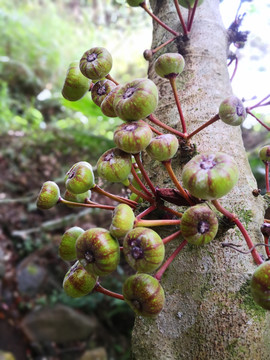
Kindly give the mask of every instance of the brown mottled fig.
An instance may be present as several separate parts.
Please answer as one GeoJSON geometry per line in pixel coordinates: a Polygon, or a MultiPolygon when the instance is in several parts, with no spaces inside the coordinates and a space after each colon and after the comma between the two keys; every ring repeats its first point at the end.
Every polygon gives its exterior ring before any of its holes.
{"type": "Polygon", "coordinates": [[[153,81],[147,79],[141,78],[143,79],[137,79],[121,87],[115,96],[114,103],[114,109],[117,116],[126,121],[136,121],[144,118],[154,112],[157,106],[158,102],[158,91],[156,86],[153,81]]]}
{"type": "Polygon", "coordinates": [[[111,182],[126,182],[129,174],[130,174],[132,164],[131,155],[121,150],[116,148],[112,148],[104,153],[99,159],[97,163],[97,171],[99,176],[104,179],[111,182]]]}
{"type": "Polygon", "coordinates": [[[190,244],[197,245],[203,245],[209,243],[216,235],[218,228],[218,221],[216,216],[214,212],[208,207],[204,205],[200,205],[193,206],[187,209],[184,213],[181,219],[180,230],[181,228],[182,235],[190,244]]]}
{"type": "Polygon", "coordinates": [[[68,69],[62,91],[62,94],[64,98],[70,101],[76,101],[82,98],[89,90],[91,82],[91,80],[85,77],[81,72],[79,66],[79,61],[75,61],[70,64],[70,65],[68,69]]]}
{"type": "Polygon", "coordinates": [[[159,56],[154,65],[155,70],[158,75],[164,78],[173,78],[180,74],[183,70],[185,65],[185,61],[182,55],[178,53],[166,53],[160,56],[159,56]]]}
{"type": "Polygon", "coordinates": [[[119,244],[117,240],[113,238],[108,230],[101,228],[93,228],[86,231],[81,235],[77,238],[76,245],[77,258],[83,266],[88,272],[98,276],[103,276],[107,275],[112,272],[116,269],[119,262],[120,254],[119,244]]]}
{"type": "Polygon", "coordinates": [[[171,159],[176,153],[178,149],[179,145],[179,144],[178,140],[176,136],[172,134],[163,134],[165,135],[160,135],[153,138],[150,143],[146,149],[147,153],[154,159],[160,161],[166,161],[171,159]]]}
{"type": "Polygon", "coordinates": [[[127,233],[133,228],[135,217],[134,213],[130,206],[129,206],[125,204],[120,204],[114,209],[113,214],[112,221],[109,230],[112,236],[119,240],[122,240],[127,233]]]}
{"type": "Polygon", "coordinates": [[[66,174],[65,179],[65,185],[67,189],[68,190],[74,194],[80,194],[84,193],[93,187],[95,183],[94,175],[92,167],[89,163],[84,161],[80,161],[80,162],[74,164],[66,174]]]}
{"type": "Polygon", "coordinates": [[[232,95],[224,100],[220,105],[219,110],[219,116],[222,121],[227,124],[233,126],[237,126],[242,124],[245,119],[247,115],[245,108],[241,100],[237,98],[238,97],[232,95]]]}
{"type": "MultiPolygon", "coordinates": [[[[178,0],[178,3],[182,6],[188,9],[192,9],[194,7],[195,1],[196,0],[178,0]]],[[[200,6],[203,2],[205,0],[199,0],[197,6],[200,6]]]]}
{"type": "Polygon", "coordinates": [[[265,146],[260,149],[259,156],[262,161],[268,163],[266,162],[270,162],[270,145],[267,145],[265,146]]]}
{"type": "Polygon", "coordinates": [[[66,261],[72,261],[77,259],[76,250],[75,244],[77,239],[84,231],[82,228],[75,226],[66,231],[63,235],[59,246],[58,253],[61,258],[66,261]]]}
{"type": "Polygon", "coordinates": [[[60,191],[58,186],[55,182],[51,181],[48,181],[43,184],[37,199],[37,203],[36,203],[38,208],[44,210],[49,209],[56,205],[59,199],[60,195],[60,191]]]}
{"type": "Polygon", "coordinates": [[[117,127],[114,132],[114,141],[117,147],[122,150],[128,153],[134,154],[138,153],[142,151],[147,147],[150,142],[152,138],[152,131],[148,124],[142,120],[138,120],[140,121],[136,121],[129,123],[125,123],[117,127]]]}
{"type": "Polygon", "coordinates": [[[270,310],[270,262],[268,261],[263,263],[257,268],[253,274],[251,281],[251,290],[252,296],[255,302],[263,308],[267,310],[270,310]]]}
{"type": "Polygon", "coordinates": [[[143,53],[143,55],[145,59],[145,60],[150,61],[152,59],[153,55],[153,51],[150,49],[146,49],[143,53]]]}
{"type": "MultiPolygon", "coordinates": [[[[67,190],[66,190],[63,196],[64,199],[72,202],[81,203],[85,203],[85,200],[88,199],[90,200],[91,198],[91,191],[89,190],[83,193],[79,194],[74,194],[71,192],[67,190]]],[[[68,205],[66,206],[70,207],[74,207],[76,206],[68,205]]]]}
{"type": "Polygon", "coordinates": [[[182,176],[183,184],[190,192],[195,197],[207,200],[212,200],[220,198],[228,193],[234,186],[238,180],[239,173],[237,165],[234,159],[230,156],[221,152],[216,153],[208,152],[196,156],[192,159],[184,166],[182,176]]]}
{"type": "Polygon", "coordinates": [[[102,47],[94,47],[84,53],[80,61],[80,70],[84,76],[90,79],[95,80],[100,80],[106,76],[110,71],[112,67],[112,59],[111,55],[108,50],[102,47]]]}
{"type": "Polygon", "coordinates": [[[113,105],[115,96],[121,86],[119,85],[117,86],[111,90],[111,92],[105,97],[100,106],[101,110],[103,114],[109,117],[117,117],[113,105]]]}
{"type": "Polygon", "coordinates": [[[124,298],[127,303],[136,314],[146,317],[153,317],[159,314],[162,310],[165,302],[165,298],[164,291],[160,284],[158,280],[150,275],[140,273],[142,274],[136,274],[128,278],[125,282],[123,286],[123,294],[124,298]]]}
{"type": "Polygon", "coordinates": [[[116,87],[116,84],[113,82],[107,79],[103,80],[101,80],[95,83],[91,91],[91,96],[94,103],[98,106],[100,106],[103,101],[108,94],[116,87]]]}
{"type": "Polygon", "coordinates": [[[90,293],[94,288],[96,284],[97,280],[97,276],[88,273],[78,261],[70,268],[70,269],[65,276],[63,282],[63,288],[66,294],[72,298],[76,298],[84,296],[90,293]]]}
{"type": "Polygon", "coordinates": [[[163,242],[159,235],[153,230],[148,228],[142,227],[138,227],[128,232],[124,239],[123,246],[123,252],[126,260],[132,268],[140,272],[146,273],[150,273],[157,269],[161,264],[164,260],[165,250],[163,242]]]}

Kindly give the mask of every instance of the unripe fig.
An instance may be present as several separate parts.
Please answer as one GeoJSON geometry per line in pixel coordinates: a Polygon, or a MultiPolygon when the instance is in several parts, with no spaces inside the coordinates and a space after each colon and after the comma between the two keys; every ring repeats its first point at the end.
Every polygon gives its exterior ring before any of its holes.
{"type": "Polygon", "coordinates": [[[128,5],[130,5],[132,7],[137,7],[141,4],[145,2],[145,0],[127,0],[128,5]]]}
{"type": "Polygon", "coordinates": [[[187,209],[182,216],[181,221],[180,227],[182,235],[190,244],[197,245],[203,245],[209,243],[216,235],[218,228],[218,221],[216,216],[214,212],[208,207],[204,205],[200,205],[193,206],[187,209]]]}
{"type": "MultiPolygon", "coordinates": [[[[63,197],[65,198],[63,199],[70,201],[78,203],[85,203],[85,200],[88,199],[90,200],[91,198],[91,191],[89,190],[83,193],[79,194],[74,194],[67,190],[66,190],[63,197]]],[[[73,207],[72,205],[68,205],[69,207],[73,207]]]]}
{"type": "Polygon", "coordinates": [[[107,79],[103,80],[99,80],[101,81],[96,82],[91,91],[91,96],[94,103],[98,106],[100,106],[103,101],[108,94],[116,87],[116,84],[113,82],[107,79]]]}
{"type": "Polygon", "coordinates": [[[65,276],[63,282],[63,288],[66,294],[72,298],[76,298],[84,296],[90,293],[94,288],[96,284],[97,276],[88,273],[78,261],[70,268],[70,269],[65,276]]]}
{"type": "Polygon", "coordinates": [[[117,116],[126,121],[135,121],[146,117],[156,110],[158,102],[158,91],[156,86],[152,80],[142,78],[144,79],[137,79],[121,87],[115,96],[114,103],[113,105],[117,116]]]}
{"type": "Polygon", "coordinates": [[[160,161],[166,161],[172,158],[176,153],[178,149],[179,145],[179,144],[178,140],[176,136],[172,134],[163,134],[165,135],[160,135],[153,138],[150,143],[146,149],[147,153],[154,159],[160,161]]]}
{"type": "MultiPolygon", "coordinates": [[[[178,3],[182,6],[189,9],[194,7],[195,1],[196,0],[178,0],[178,3]]],[[[200,6],[203,2],[205,0],[199,0],[197,6],[200,6]]]]}
{"type": "Polygon", "coordinates": [[[62,93],[63,97],[68,100],[71,101],[76,101],[82,98],[89,90],[91,82],[91,80],[85,77],[81,72],[79,66],[79,61],[75,61],[70,64],[70,65],[68,69],[65,81],[63,86],[62,93]]]}
{"type": "Polygon", "coordinates": [[[48,181],[43,184],[37,199],[37,207],[40,209],[44,210],[49,209],[56,205],[59,199],[60,195],[60,191],[58,186],[55,182],[51,181],[48,181]]]}
{"type": "Polygon", "coordinates": [[[80,69],[83,75],[90,79],[95,80],[99,80],[105,77],[110,71],[112,67],[112,59],[111,55],[108,50],[102,47],[94,47],[84,53],[80,61],[80,69]]]}
{"type": "Polygon", "coordinates": [[[80,194],[84,193],[93,187],[95,183],[94,175],[92,167],[89,163],[84,161],[80,161],[80,162],[74,164],[66,174],[65,179],[65,185],[67,189],[71,192],[75,194],[80,194]]]}
{"type": "Polygon", "coordinates": [[[58,253],[61,258],[66,261],[72,261],[77,259],[75,243],[76,244],[77,237],[78,238],[85,231],[81,228],[76,226],[67,230],[63,235],[59,246],[58,253]]]}
{"type": "Polygon", "coordinates": [[[237,165],[234,159],[230,156],[221,152],[216,153],[208,152],[196,156],[192,159],[184,166],[182,176],[183,184],[190,192],[195,197],[207,200],[212,200],[220,198],[228,193],[234,186],[238,180],[239,173],[237,165]]]}
{"type": "Polygon", "coordinates": [[[115,129],[114,136],[114,141],[117,147],[122,150],[128,153],[134,154],[138,153],[142,151],[147,147],[150,142],[152,138],[152,131],[148,124],[142,120],[138,120],[140,121],[136,121],[129,123],[125,123],[119,126],[115,129]]]}
{"type": "Polygon", "coordinates": [[[251,291],[254,301],[263,308],[267,310],[270,310],[270,262],[268,261],[263,263],[257,268],[253,274],[251,281],[251,291]]]}
{"type": "Polygon", "coordinates": [[[100,276],[105,276],[112,272],[116,269],[119,262],[120,254],[120,250],[118,241],[114,238],[113,238],[108,230],[101,228],[91,228],[78,237],[76,242],[76,246],[77,258],[83,266],[89,273],[100,276]]]}
{"type": "Polygon", "coordinates": [[[135,216],[131,207],[125,204],[120,204],[114,209],[113,214],[112,221],[109,230],[112,236],[119,240],[122,240],[127,233],[132,229],[134,224],[135,216]]]}
{"type": "Polygon", "coordinates": [[[125,300],[135,313],[142,316],[147,317],[153,317],[157,315],[161,312],[165,302],[165,298],[164,291],[160,284],[158,280],[150,275],[146,274],[136,274],[128,278],[127,278],[123,286],[123,295],[125,300]]]}
{"type": "Polygon", "coordinates": [[[150,61],[152,59],[153,55],[153,53],[151,49],[149,50],[150,49],[146,49],[143,54],[143,55],[145,59],[145,60],[150,61]]]}
{"type": "Polygon", "coordinates": [[[185,65],[185,61],[182,55],[178,53],[166,53],[160,56],[159,56],[154,65],[155,70],[158,75],[164,78],[171,78],[175,77],[180,74],[183,70],[185,65]]]}
{"type": "Polygon", "coordinates": [[[247,116],[245,108],[241,100],[239,99],[235,96],[231,96],[227,98],[220,104],[219,111],[219,115],[221,120],[225,123],[232,126],[237,126],[242,124],[246,117],[247,116]]]}
{"type": "Polygon", "coordinates": [[[103,113],[105,115],[109,117],[117,117],[113,105],[115,96],[121,86],[119,85],[117,86],[111,90],[111,92],[105,97],[100,106],[101,110],[103,113]]]}
{"type": "Polygon", "coordinates": [[[259,153],[259,156],[262,161],[266,163],[269,162],[270,162],[270,145],[265,145],[267,146],[262,147],[259,153]]]}
{"type": "Polygon", "coordinates": [[[163,242],[159,235],[153,230],[148,228],[140,227],[136,227],[127,234],[124,239],[123,246],[123,252],[126,260],[132,268],[140,272],[146,273],[150,273],[157,269],[161,264],[164,260],[165,250],[163,242]]]}
{"type": "Polygon", "coordinates": [[[99,159],[97,163],[97,171],[99,176],[104,179],[111,182],[125,182],[130,174],[132,164],[131,155],[121,150],[116,148],[112,148],[104,153],[99,159]]]}

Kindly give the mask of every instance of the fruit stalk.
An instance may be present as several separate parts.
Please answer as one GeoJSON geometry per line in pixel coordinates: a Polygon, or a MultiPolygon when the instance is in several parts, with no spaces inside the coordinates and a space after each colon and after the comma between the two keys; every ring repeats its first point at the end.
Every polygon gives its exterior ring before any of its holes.
{"type": "Polygon", "coordinates": [[[156,206],[155,205],[151,205],[151,206],[139,214],[136,218],[138,220],[142,219],[143,217],[148,215],[150,213],[156,209],[156,206]]]}
{"type": "Polygon", "coordinates": [[[88,199],[86,203],[81,203],[69,201],[62,198],[59,198],[59,203],[64,203],[62,204],[68,205],[74,207],[82,207],[93,208],[97,208],[109,210],[114,210],[115,207],[114,206],[104,205],[96,203],[94,203],[89,200],[88,199]]]}
{"type": "Polygon", "coordinates": [[[136,202],[125,198],[120,196],[114,195],[102,189],[97,185],[96,185],[91,189],[92,191],[105,196],[111,199],[121,203],[124,203],[134,208],[138,205],[137,204],[136,202]]]}
{"type": "Polygon", "coordinates": [[[266,189],[266,193],[269,194],[270,194],[269,178],[269,162],[265,162],[265,173],[266,189]]]}
{"type": "Polygon", "coordinates": [[[169,79],[173,92],[175,100],[177,107],[179,113],[180,119],[181,122],[184,135],[185,137],[186,131],[186,126],[182,110],[177,91],[176,81],[176,77],[174,75],[173,77],[169,77],[169,79]]]}
{"type": "Polygon", "coordinates": [[[151,227],[160,226],[175,225],[179,225],[181,221],[181,220],[164,219],[156,220],[141,220],[135,219],[134,226],[135,227],[151,227]]]}
{"type": "Polygon", "coordinates": [[[189,140],[190,139],[199,132],[205,128],[212,124],[216,121],[220,119],[219,114],[214,115],[210,120],[209,120],[201,126],[196,129],[186,137],[186,140],[189,140]]]}
{"type": "Polygon", "coordinates": [[[195,2],[191,12],[191,14],[187,27],[188,32],[192,31],[191,30],[191,29],[193,22],[196,10],[198,3],[199,0],[195,0],[195,2]]]}
{"type": "Polygon", "coordinates": [[[134,193],[145,200],[151,203],[155,202],[154,201],[154,199],[145,194],[137,189],[130,183],[128,183],[130,184],[126,186],[134,193]]]}
{"type": "Polygon", "coordinates": [[[165,124],[159,120],[152,114],[147,117],[153,124],[154,124],[166,130],[167,130],[171,133],[182,138],[186,138],[186,136],[182,133],[165,124]]]}
{"type": "Polygon", "coordinates": [[[178,230],[178,231],[170,235],[165,238],[163,238],[163,241],[164,245],[177,238],[181,235],[181,230],[178,230]]]}
{"type": "Polygon", "coordinates": [[[137,175],[136,171],[134,167],[134,166],[133,164],[131,170],[133,177],[134,175],[134,178],[141,188],[148,196],[152,197],[152,194],[150,193],[142,182],[138,175],[137,175]]]}
{"type": "Polygon", "coordinates": [[[140,153],[133,155],[138,166],[143,176],[149,187],[154,195],[156,194],[155,188],[152,182],[148,176],[141,161],[140,157],[140,153]]]}
{"type": "Polygon", "coordinates": [[[113,82],[117,85],[119,85],[119,83],[113,78],[112,78],[110,74],[107,74],[105,77],[109,80],[113,82]]]}
{"type": "Polygon", "coordinates": [[[175,7],[181,24],[183,31],[184,35],[188,36],[188,30],[182,15],[178,1],[179,0],[174,0],[175,7]]]}
{"type": "MultiPolygon", "coordinates": [[[[264,127],[269,131],[270,131],[270,127],[269,127],[265,124],[256,116],[249,110],[252,108],[248,108],[247,107],[246,112],[253,117],[264,127]]],[[[262,106],[264,105],[259,105],[262,106]]]]}
{"type": "Polygon", "coordinates": [[[111,291],[103,287],[98,283],[97,283],[94,289],[94,291],[99,292],[103,294],[117,299],[124,300],[124,298],[122,294],[119,294],[111,291]]]}

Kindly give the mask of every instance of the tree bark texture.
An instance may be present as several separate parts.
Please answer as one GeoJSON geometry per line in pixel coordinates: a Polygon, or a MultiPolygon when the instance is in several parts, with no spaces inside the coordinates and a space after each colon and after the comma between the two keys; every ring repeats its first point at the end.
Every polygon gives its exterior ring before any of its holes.
{"type": "MultiPolygon", "coordinates": [[[[242,245],[247,250],[244,239],[236,227],[223,232],[222,223],[221,229],[215,239],[209,244],[202,247],[186,246],[166,271],[161,281],[166,295],[166,306],[156,319],[137,317],[132,336],[133,360],[193,360],[248,359],[253,360],[270,359],[270,326],[269,315],[254,303],[250,294],[249,283],[251,275],[256,267],[250,255],[244,255],[228,248],[222,248],[221,242],[230,242],[242,245]]],[[[219,103],[232,93],[227,67],[227,36],[220,16],[218,0],[206,0],[197,10],[188,42],[170,45],[157,54],[168,52],[179,52],[184,56],[186,64],[184,72],[177,78],[178,91],[189,133],[201,125],[218,112],[219,103]]],[[[255,198],[252,194],[252,190],[258,187],[249,166],[242,140],[240,127],[233,127],[217,121],[191,139],[200,153],[209,150],[225,152],[233,157],[239,165],[240,175],[237,186],[227,195],[220,200],[221,204],[232,212],[236,213],[247,228],[254,243],[263,242],[260,227],[263,222],[264,210],[264,202],[261,196],[255,198]]],[[[182,131],[172,92],[168,81],[157,76],[154,71],[152,61],[149,68],[149,77],[154,80],[159,89],[159,106],[155,114],[162,121],[182,131]]],[[[154,13],[175,30],[182,31],[172,0],[152,0],[151,5],[154,13]]],[[[152,160],[146,154],[144,161],[153,183],[160,187],[173,187],[162,165],[152,160]]],[[[158,25],[154,24],[152,49],[169,39],[171,35],[158,25]]],[[[173,167],[180,181],[184,155],[184,150],[173,160],[173,167]]],[[[183,239],[177,239],[166,245],[167,258],[183,239]]],[[[163,230],[159,232],[163,237],[169,234],[163,230]]],[[[259,252],[265,253],[260,247],[259,252]]],[[[185,19],[187,13],[183,11],[185,19]]]]}

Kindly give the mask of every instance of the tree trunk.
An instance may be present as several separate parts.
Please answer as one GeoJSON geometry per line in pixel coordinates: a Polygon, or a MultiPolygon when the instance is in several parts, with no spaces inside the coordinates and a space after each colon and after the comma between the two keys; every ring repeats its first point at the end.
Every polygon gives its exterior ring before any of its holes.
{"type": "MultiPolygon", "coordinates": [[[[221,242],[231,242],[245,246],[245,242],[238,229],[234,228],[226,231],[220,231],[217,238],[209,244],[199,248],[190,246],[185,247],[166,271],[161,281],[166,295],[166,306],[156,319],[137,317],[132,335],[133,359],[142,360],[197,359],[201,360],[248,359],[253,360],[270,359],[270,324],[268,314],[254,303],[250,294],[249,283],[251,275],[256,267],[250,255],[244,255],[227,248],[222,248],[221,242]]],[[[177,79],[178,91],[188,131],[192,131],[217,113],[220,102],[232,93],[227,67],[227,37],[219,12],[219,0],[207,0],[197,9],[189,41],[185,43],[169,45],[164,52],[179,52],[184,56],[186,63],[185,70],[177,79]]],[[[194,137],[191,141],[196,144],[198,153],[208,150],[222,151],[234,157],[238,164],[240,172],[238,184],[229,194],[220,200],[221,204],[239,217],[246,226],[254,243],[263,241],[259,226],[263,223],[264,207],[263,198],[252,196],[252,190],[258,187],[250,169],[242,140],[240,127],[232,127],[219,120],[194,137]]],[[[182,131],[172,92],[168,81],[155,75],[152,62],[149,68],[149,77],[153,79],[159,88],[160,101],[158,109],[155,114],[162,121],[182,131]]],[[[177,31],[181,31],[179,21],[172,0],[152,0],[151,5],[155,14],[177,31]]],[[[162,166],[145,156],[144,161],[153,182],[160,187],[174,187],[168,181],[168,176],[162,166]]],[[[158,25],[154,24],[152,49],[172,36],[158,25]]],[[[173,169],[181,180],[183,152],[173,162],[173,169]]],[[[167,258],[183,239],[179,239],[165,246],[167,258]]],[[[168,234],[160,232],[163,237],[168,234]]]]}

